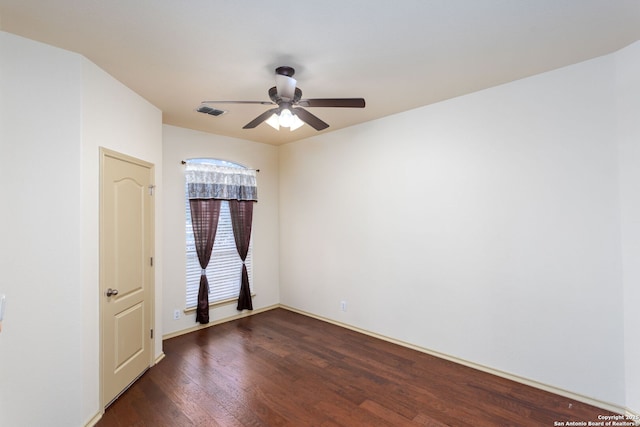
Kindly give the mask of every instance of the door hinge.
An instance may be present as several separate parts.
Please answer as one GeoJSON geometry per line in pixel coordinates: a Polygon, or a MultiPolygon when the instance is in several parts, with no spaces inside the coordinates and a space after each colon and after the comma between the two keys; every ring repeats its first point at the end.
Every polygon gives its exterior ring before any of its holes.
{"type": "Polygon", "coordinates": [[[149,191],[149,195],[152,196],[154,195],[154,190],[156,186],[154,185],[149,185],[148,187],[149,191]]]}
{"type": "Polygon", "coordinates": [[[150,332],[150,338],[153,339],[153,329],[151,329],[150,332]]]}
{"type": "Polygon", "coordinates": [[[150,266],[153,267],[153,261],[154,263],[153,257],[150,257],[150,266]]]}

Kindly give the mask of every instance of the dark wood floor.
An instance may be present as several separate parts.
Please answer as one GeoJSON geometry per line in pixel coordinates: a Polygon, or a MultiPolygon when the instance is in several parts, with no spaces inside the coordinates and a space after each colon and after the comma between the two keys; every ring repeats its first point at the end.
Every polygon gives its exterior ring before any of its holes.
{"type": "Polygon", "coordinates": [[[345,329],[282,309],[276,309],[164,341],[165,359],[146,373],[107,410],[97,426],[349,426],[554,426],[555,422],[578,421],[595,421],[606,411],[345,329]]]}

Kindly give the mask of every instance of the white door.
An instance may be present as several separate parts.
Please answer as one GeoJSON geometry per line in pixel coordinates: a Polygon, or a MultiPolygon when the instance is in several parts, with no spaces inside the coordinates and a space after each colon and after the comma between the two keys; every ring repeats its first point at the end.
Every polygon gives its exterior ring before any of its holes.
{"type": "Polygon", "coordinates": [[[153,268],[154,216],[152,195],[154,170],[152,164],[103,149],[101,149],[101,182],[100,285],[102,376],[102,401],[105,407],[117,397],[151,365],[153,354],[152,320],[153,310],[153,289],[154,279],[153,268]]]}

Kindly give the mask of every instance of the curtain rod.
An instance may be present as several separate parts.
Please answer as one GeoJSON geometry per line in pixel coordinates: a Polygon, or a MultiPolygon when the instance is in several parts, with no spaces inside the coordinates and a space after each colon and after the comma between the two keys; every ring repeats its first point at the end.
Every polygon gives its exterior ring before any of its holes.
{"type": "MultiPolygon", "coordinates": [[[[183,160],[181,162],[182,166],[183,165],[187,164],[187,161],[183,160]]],[[[257,172],[260,172],[260,169],[253,169],[257,172]]],[[[250,170],[252,169],[249,168],[244,168],[250,170]]]]}

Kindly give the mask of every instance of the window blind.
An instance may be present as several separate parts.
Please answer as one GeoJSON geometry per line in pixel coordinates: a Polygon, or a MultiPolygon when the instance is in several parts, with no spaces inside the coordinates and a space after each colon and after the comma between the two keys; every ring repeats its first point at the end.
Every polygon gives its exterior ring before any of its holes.
{"type": "MultiPolygon", "coordinates": [[[[242,262],[237,252],[233,232],[228,202],[222,200],[220,215],[215,239],[211,258],[207,270],[207,276],[209,284],[209,304],[239,297],[242,262]]],[[[186,308],[193,308],[197,306],[197,299],[201,272],[201,268],[198,260],[191,223],[191,213],[187,194],[185,188],[186,232],[186,308]]],[[[253,291],[252,260],[252,244],[251,242],[246,261],[251,291],[253,291]]]]}

